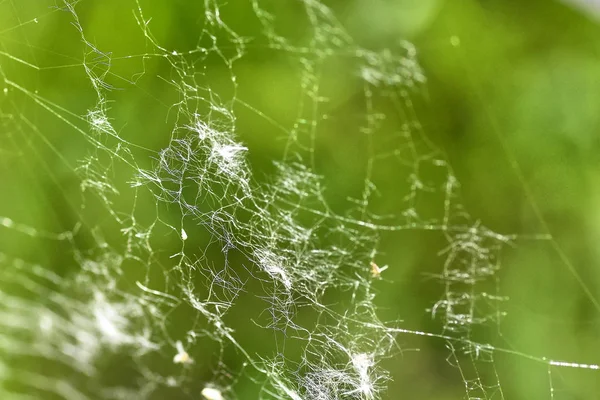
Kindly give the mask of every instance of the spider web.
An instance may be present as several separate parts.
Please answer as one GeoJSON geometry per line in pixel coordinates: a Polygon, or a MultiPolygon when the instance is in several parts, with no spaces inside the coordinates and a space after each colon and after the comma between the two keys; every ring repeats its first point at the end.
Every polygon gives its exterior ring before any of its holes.
{"type": "MultiPolygon", "coordinates": [[[[571,398],[555,371],[599,369],[593,364],[560,361],[519,351],[502,340],[499,328],[507,298],[501,294],[498,275],[504,250],[523,236],[496,233],[468,215],[459,197],[459,183],[444,154],[427,138],[413,103],[427,89],[415,47],[405,41],[378,51],[360,46],[337,19],[334,10],[318,0],[172,3],[178,19],[175,23],[155,1],[94,1],[0,1],[0,59],[3,190],[12,200],[3,204],[0,294],[0,395],[10,399],[336,399],[399,398],[389,387],[402,378],[395,374],[409,350],[435,342],[439,365],[448,366],[465,399],[505,399],[503,375],[497,370],[497,357],[514,358],[546,374],[546,398],[571,398]],[[425,273],[439,284],[426,310],[431,321],[423,325],[377,309],[381,287],[394,290],[385,277],[403,263],[386,257],[386,245],[401,238],[428,236],[438,262],[425,273]],[[106,26],[95,26],[94,13],[105,13],[117,35],[106,26]]],[[[547,234],[535,238],[554,243],[547,234]]]]}

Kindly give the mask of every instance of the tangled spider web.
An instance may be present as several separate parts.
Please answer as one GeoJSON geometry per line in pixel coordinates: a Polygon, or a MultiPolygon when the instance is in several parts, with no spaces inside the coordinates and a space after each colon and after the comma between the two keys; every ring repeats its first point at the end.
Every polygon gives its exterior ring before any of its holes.
{"type": "Polygon", "coordinates": [[[25,191],[14,198],[50,199],[35,216],[27,199],[3,209],[0,288],[0,394],[6,399],[372,399],[404,397],[385,390],[396,379],[389,366],[402,361],[405,341],[419,337],[445,346],[440,364],[451,365],[466,399],[506,399],[495,358],[506,355],[531,364],[548,376],[547,398],[563,398],[552,372],[555,368],[598,369],[596,365],[552,360],[487,341],[503,317],[502,304],[506,299],[497,287],[501,252],[519,236],[496,233],[468,215],[459,198],[459,183],[444,156],[426,136],[412,102],[426,84],[413,45],[402,41],[393,48],[372,50],[359,45],[336,18],[334,11],[318,0],[221,2],[212,0],[185,5],[176,30],[159,3],[147,1],[51,1],[21,2],[0,0],[0,52],[2,152],[11,164],[27,158],[27,168],[11,170],[2,190],[25,191]],[[383,320],[377,307],[378,286],[397,264],[384,265],[381,242],[391,234],[437,233],[439,264],[430,275],[443,285],[427,308],[437,326],[426,329],[399,319],[383,320]],[[109,12],[115,33],[94,25],[97,12],[109,12]],[[30,191],[28,182],[43,183],[30,191]]]}

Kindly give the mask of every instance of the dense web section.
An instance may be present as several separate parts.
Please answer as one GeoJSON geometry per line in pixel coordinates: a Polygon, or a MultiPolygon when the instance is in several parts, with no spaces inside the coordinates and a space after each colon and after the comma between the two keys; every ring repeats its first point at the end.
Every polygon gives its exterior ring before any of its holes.
{"type": "MultiPolygon", "coordinates": [[[[496,233],[468,215],[459,198],[459,184],[448,162],[422,129],[413,102],[427,84],[414,47],[405,41],[387,49],[367,49],[356,43],[328,7],[319,0],[288,1],[294,15],[278,1],[252,0],[226,3],[208,0],[190,6],[195,37],[174,48],[154,29],[161,17],[150,1],[107,2],[116,26],[126,19],[132,26],[116,51],[90,32],[92,1],[26,2],[0,0],[0,101],[1,151],[10,163],[27,153],[56,194],[47,209],[62,209],[60,224],[31,220],[16,207],[0,211],[0,234],[4,236],[0,256],[0,397],[8,399],[358,399],[402,398],[385,390],[394,378],[387,366],[402,362],[403,344],[418,336],[445,346],[440,364],[450,365],[467,399],[505,399],[495,358],[507,354],[548,374],[547,398],[567,398],[553,379],[555,369],[598,369],[597,365],[553,360],[520,351],[504,343],[491,344],[490,333],[497,334],[505,298],[499,289],[498,274],[503,249],[520,237],[496,233]],[[381,260],[381,238],[399,232],[430,232],[439,235],[434,279],[440,283],[427,312],[435,324],[426,329],[401,320],[384,321],[377,315],[377,289],[395,263],[381,260]],[[345,171],[327,171],[327,142],[332,142],[360,178],[343,183],[345,171]],[[287,79],[257,82],[245,59],[263,66],[273,62],[286,71],[287,79]],[[57,23],[61,33],[43,48],[33,42],[57,23]],[[40,83],[53,78],[73,82],[66,95],[40,83]],[[294,99],[277,114],[265,105],[283,94],[294,99]],[[85,92],[85,101],[69,99],[69,92],[85,92]],[[273,149],[251,158],[260,145],[273,149]],[[141,110],[128,106],[134,99],[144,102],[141,110]]],[[[14,174],[20,186],[38,179],[14,174]]]]}

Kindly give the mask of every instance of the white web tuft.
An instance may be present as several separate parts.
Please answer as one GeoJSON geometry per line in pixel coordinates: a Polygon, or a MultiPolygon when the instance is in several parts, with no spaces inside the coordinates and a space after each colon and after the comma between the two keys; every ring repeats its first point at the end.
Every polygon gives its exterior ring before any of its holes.
{"type": "MultiPolygon", "coordinates": [[[[111,4],[124,15],[134,14],[139,43],[118,57],[92,40],[86,6],[93,2],[66,1],[47,14],[39,10],[34,22],[56,19],[68,26],[82,54],[62,56],[78,60],[49,68],[35,55],[40,46],[26,45],[34,56],[22,55],[3,34],[30,27],[12,10],[8,28],[0,27],[0,76],[6,99],[0,111],[0,122],[14,132],[32,132],[77,183],[72,192],[50,173],[73,223],[60,229],[47,229],[44,223],[19,223],[14,216],[0,217],[0,229],[46,249],[45,258],[1,247],[0,312],[1,324],[0,398],[122,399],[195,398],[218,400],[241,398],[312,400],[357,399],[384,399],[392,374],[386,370],[391,357],[396,363],[403,339],[424,338],[446,344],[448,362],[456,368],[468,399],[504,398],[494,357],[507,354],[550,367],[596,370],[598,365],[545,359],[483,342],[480,329],[495,331],[504,314],[499,305],[507,300],[497,287],[501,251],[516,237],[498,234],[473,221],[460,202],[458,182],[446,160],[425,135],[412,103],[426,82],[413,45],[403,42],[395,48],[374,51],[358,45],[327,6],[318,0],[291,1],[301,38],[285,28],[285,13],[269,1],[250,0],[242,5],[256,32],[237,34],[249,27],[234,25],[236,8],[211,0],[204,0],[195,45],[173,49],[153,35],[153,18],[144,14],[152,7],[140,1],[111,4]],[[434,275],[444,286],[439,298],[431,301],[430,314],[441,324],[436,332],[401,328],[401,321],[382,322],[378,315],[375,287],[398,266],[379,263],[381,237],[397,232],[435,232],[447,243],[437,250],[443,261],[434,275]],[[254,80],[237,67],[255,54],[284,62],[296,84],[297,105],[290,120],[282,124],[242,98],[239,93],[254,80]],[[95,98],[87,111],[74,112],[78,104],[64,105],[50,93],[38,93],[34,79],[21,78],[20,71],[42,75],[72,68],[81,73],[68,82],[86,85],[95,98]],[[343,174],[327,172],[326,136],[343,132],[335,140],[341,152],[360,146],[361,154],[348,168],[360,166],[360,183],[344,187],[343,174]],[[243,115],[249,113],[278,134],[268,142],[282,143],[281,155],[270,159],[263,171],[252,157],[260,132],[247,132],[243,115]],[[153,124],[140,134],[128,132],[127,123],[136,116],[121,97],[131,93],[156,100],[160,119],[149,109],[143,113],[153,124]],[[326,85],[338,77],[356,90],[353,100],[337,99],[326,85]],[[65,133],[57,140],[52,126],[37,121],[29,107],[35,106],[65,133]],[[387,203],[390,174],[401,195],[387,203]],[[55,261],[49,257],[55,246],[63,255],[55,261]]],[[[14,0],[0,6],[17,10],[14,0]]]]}

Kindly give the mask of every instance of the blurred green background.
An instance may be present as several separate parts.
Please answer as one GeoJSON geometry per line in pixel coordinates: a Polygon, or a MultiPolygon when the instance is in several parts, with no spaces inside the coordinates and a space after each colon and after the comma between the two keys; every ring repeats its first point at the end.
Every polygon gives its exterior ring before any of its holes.
{"type": "MultiPolygon", "coordinates": [[[[401,39],[414,43],[428,83],[410,91],[418,118],[426,134],[444,154],[460,182],[463,203],[473,218],[496,232],[522,235],[512,246],[505,246],[500,256],[499,293],[510,298],[500,305],[507,316],[483,333],[483,341],[522,355],[497,354],[494,364],[503,390],[492,398],[521,399],[550,399],[548,367],[523,355],[591,364],[600,363],[600,310],[589,297],[600,298],[600,134],[600,24],[589,14],[556,1],[343,0],[325,2],[359,45],[375,51],[397,47],[401,39]],[[553,240],[527,239],[534,234],[552,234],[553,240]]],[[[0,89],[7,88],[7,94],[0,93],[0,214],[42,231],[59,232],[71,229],[84,214],[88,226],[102,224],[107,215],[98,204],[79,212],[82,196],[75,168],[83,157],[94,153],[77,126],[85,128],[84,116],[97,100],[81,65],[85,49],[68,13],[56,9],[53,1],[0,0],[0,89]],[[52,113],[32,100],[37,94],[51,105],[52,113]],[[7,79],[31,92],[27,95],[2,81],[7,79]]],[[[75,6],[87,38],[113,58],[106,80],[115,87],[108,102],[115,127],[125,139],[157,151],[167,145],[174,116],[168,110],[179,98],[168,81],[173,72],[164,58],[140,55],[151,52],[133,16],[134,2],[85,0],[75,6]]],[[[441,234],[408,231],[382,234],[379,264],[390,266],[376,286],[383,320],[402,320],[401,328],[440,334],[441,327],[428,310],[443,294],[443,285],[426,276],[443,268],[443,238],[441,234]]],[[[332,208],[342,212],[349,206],[345,198],[360,195],[365,172],[357,161],[368,157],[350,132],[358,131],[352,117],[362,112],[355,96],[363,87],[345,78],[353,68],[342,59],[332,62],[331,71],[320,79],[331,100],[327,107],[334,117],[317,133],[317,172],[324,175],[332,208]]],[[[448,351],[441,340],[410,335],[399,335],[400,352],[384,362],[392,377],[386,399],[464,399],[465,385],[458,369],[447,363],[448,351]]],[[[285,52],[267,51],[259,38],[248,45],[248,54],[234,64],[239,98],[287,130],[297,117],[299,82],[298,68],[287,60],[285,52]]],[[[210,38],[199,39],[204,17],[202,1],[140,1],[157,43],[182,52],[210,43],[210,38]]],[[[235,104],[239,137],[249,147],[249,159],[258,180],[272,173],[272,161],[281,159],[285,143],[281,130],[243,105],[235,104]]],[[[69,248],[0,227],[0,252],[45,266],[62,275],[72,274],[69,248]]],[[[555,399],[600,399],[600,371],[551,368],[555,399]]],[[[284,36],[301,40],[309,25],[296,1],[270,3],[284,36]]],[[[248,2],[234,1],[222,5],[222,18],[241,36],[258,36],[259,26],[248,2]]],[[[208,57],[197,67],[199,78],[225,99],[233,94],[229,71],[217,57],[208,57]]],[[[407,192],[405,170],[383,172],[383,211],[402,212],[401,198],[407,192]]],[[[141,153],[134,156],[140,167],[150,167],[152,160],[141,153]]],[[[152,203],[142,204],[137,213],[154,212],[152,203]]],[[[101,76],[108,66],[98,63],[94,72],[101,76]]],[[[165,241],[164,254],[178,247],[165,241]]],[[[391,121],[389,129],[396,130],[403,121],[391,121]]],[[[234,51],[226,41],[222,51],[234,51]]]]}

